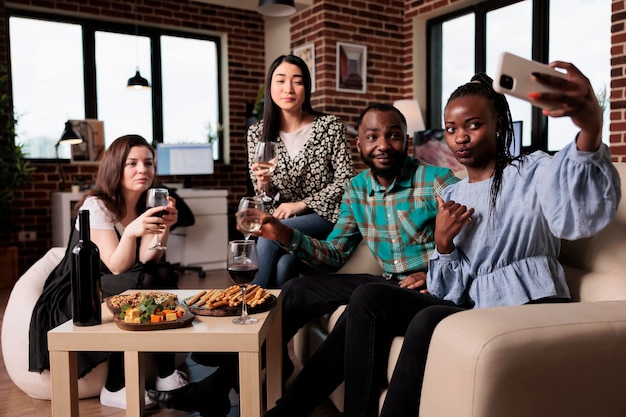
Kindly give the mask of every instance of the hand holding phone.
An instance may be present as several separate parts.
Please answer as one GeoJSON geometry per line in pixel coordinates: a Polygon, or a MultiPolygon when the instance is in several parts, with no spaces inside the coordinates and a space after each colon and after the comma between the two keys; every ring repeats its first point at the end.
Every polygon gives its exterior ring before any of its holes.
{"type": "MultiPolygon", "coordinates": [[[[559,71],[544,64],[517,56],[507,52],[503,52],[499,58],[497,70],[494,76],[493,87],[495,91],[504,94],[508,94],[527,101],[530,101],[528,94],[532,92],[554,92],[559,90],[540,83],[533,78],[533,73],[540,73],[562,78],[567,80],[567,75],[559,71]]],[[[550,108],[549,104],[544,106],[536,102],[531,103],[541,107],[550,108]]]]}

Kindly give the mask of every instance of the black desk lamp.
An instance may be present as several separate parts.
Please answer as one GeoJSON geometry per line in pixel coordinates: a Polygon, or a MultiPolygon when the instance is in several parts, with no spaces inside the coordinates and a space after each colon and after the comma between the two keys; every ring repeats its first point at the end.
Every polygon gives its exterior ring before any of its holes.
{"type": "Polygon", "coordinates": [[[61,179],[61,190],[63,191],[65,187],[65,181],[63,169],[62,165],[59,159],[58,149],[61,144],[66,144],[73,145],[82,143],[84,140],[82,136],[78,133],[74,129],[71,122],[68,120],[65,125],[65,128],[62,135],[58,141],[55,146],[55,153],[58,165],[59,174],[61,179]]]}

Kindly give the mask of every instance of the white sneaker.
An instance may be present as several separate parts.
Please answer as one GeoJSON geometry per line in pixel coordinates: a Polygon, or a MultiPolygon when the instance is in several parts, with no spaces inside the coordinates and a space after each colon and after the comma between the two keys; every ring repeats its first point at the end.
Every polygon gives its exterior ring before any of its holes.
{"type": "Polygon", "coordinates": [[[188,380],[187,375],[183,372],[179,370],[175,370],[172,374],[164,378],[157,377],[155,387],[157,391],[171,391],[188,385],[188,380]]]}
{"type": "MultiPolygon", "coordinates": [[[[126,393],[125,388],[113,392],[103,387],[100,394],[100,403],[104,406],[117,408],[122,409],[126,409],[126,393]]],[[[145,405],[145,409],[149,409],[153,408],[159,404],[150,399],[146,392],[144,397],[145,405]]]]}

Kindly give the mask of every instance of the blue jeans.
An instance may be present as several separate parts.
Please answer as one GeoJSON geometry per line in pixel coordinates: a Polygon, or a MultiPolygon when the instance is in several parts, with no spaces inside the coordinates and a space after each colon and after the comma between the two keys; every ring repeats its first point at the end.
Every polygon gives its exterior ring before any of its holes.
{"type": "MultiPolygon", "coordinates": [[[[259,270],[253,282],[251,282],[265,288],[280,288],[290,279],[299,276],[301,262],[292,255],[280,247],[276,241],[266,239],[259,237],[257,241],[257,248],[259,259],[259,270]]],[[[305,214],[305,215],[292,217],[281,221],[284,224],[305,234],[318,239],[322,239],[326,238],[332,229],[334,224],[315,213],[305,214]]]]}

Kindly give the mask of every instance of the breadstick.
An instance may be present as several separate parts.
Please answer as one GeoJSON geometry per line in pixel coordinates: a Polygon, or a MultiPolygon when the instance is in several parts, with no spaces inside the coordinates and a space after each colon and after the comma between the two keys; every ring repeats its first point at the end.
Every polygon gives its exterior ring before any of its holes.
{"type": "Polygon", "coordinates": [[[206,306],[208,307],[206,308],[212,309],[221,307],[226,306],[228,306],[228,301],[223,299],[221,300],[216,302],[206,306]]]}
{"type": "Polygon", "coordinates": [[[203,290],[193,296],[187,300],[187,305],[192,305],[198,301],[206,292],[206,290],[203,290]]]}
{"type": "Polygon", "coordinates": [[[267,293],[263,295],[263,297],[257,300],[254,300],[251,305],[251,307],[254,307],[261,304],[266,301],[269,297],[270,295],[269,290],[267,293]]]}
{"type": "Polygon", "coordinates": [[[223,291],[221,290],[215,290],[215,293],[210,297],[209,302],[213,302],[217,300],[223,295],[223,291]]]}
{"type": "Polygon", "coordinates": [[[217,290],[208,290],[206,294],[201,297],[197,304],[198,307],[200,307],[206,304],[207,302],[214,293],[217,290]]]}
{"type": "Polygon", "coordinates": [[[249,290],[246,291],[246,302],[248,303],[261,291],[259,286],[257,285],[252,285],[249,290]]]}

